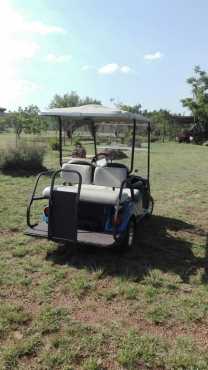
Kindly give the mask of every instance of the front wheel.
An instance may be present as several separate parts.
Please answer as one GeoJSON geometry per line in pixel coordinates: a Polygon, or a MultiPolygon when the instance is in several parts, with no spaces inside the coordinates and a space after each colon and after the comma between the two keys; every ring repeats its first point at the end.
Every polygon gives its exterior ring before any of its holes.
{"type": "Polygon", "coordinates": [[[116,244],[117,250],[120,251],[128,251],[133,250],[135,244],[136,230],[136,222],[134,217],[132,217],[129,221],[128,225],[126,230],[120,238],[120,239],[116,244]]]}

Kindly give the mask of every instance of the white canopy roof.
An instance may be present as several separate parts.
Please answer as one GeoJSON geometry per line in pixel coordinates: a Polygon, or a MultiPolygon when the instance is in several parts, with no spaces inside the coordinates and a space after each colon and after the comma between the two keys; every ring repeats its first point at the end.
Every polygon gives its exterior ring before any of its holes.
{"type": "Polygon", "coordinates": [[[102,121],[102,122],[111,121],[124,122],[136,119],[136,121],[144,123],[149,121],[148,119],[139,114],[136,114],[121,110],[118,108],[110,107],[106,107],[102,105],[88,104],[90,105],[85,105],[77,107],[58,108],[54,108],[42,111],[41,114],[43,116],[52,116],[67,117],[70,119],[74,120],[91,119],[95,122],[102,121]]]}

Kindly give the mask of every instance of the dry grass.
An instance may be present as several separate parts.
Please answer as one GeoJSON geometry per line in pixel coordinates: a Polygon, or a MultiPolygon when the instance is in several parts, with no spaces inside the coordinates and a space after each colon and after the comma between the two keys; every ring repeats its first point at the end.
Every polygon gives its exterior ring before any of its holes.
{"type": "MultiPolygon", "coordinates": [[[[156,203],[155,213],[151,220],[140,225],[137,234],[137,249],[129,254],[118,255],[114,251],[70,246],[65,248],[43,240],[35,240],[24,236],[26,203],[35,177],[16,177],[0,175],[0,250],[1,254],[0,265],[0,369],[83,369],[87,370],[116,369],[195,369],[204,370],[208,368],[208,296],[207,221],[208,217],[207,200],[207,190],[208,176],[206,169],[207,148],[203,147],[174,144],[152,144],[152,190],[156,203]]],[[[55,162],[54,154],[48,153],[46,164],[55,162]]],[[[139,169],[144,154],[138,153],[136,158],[139,169]]]]}

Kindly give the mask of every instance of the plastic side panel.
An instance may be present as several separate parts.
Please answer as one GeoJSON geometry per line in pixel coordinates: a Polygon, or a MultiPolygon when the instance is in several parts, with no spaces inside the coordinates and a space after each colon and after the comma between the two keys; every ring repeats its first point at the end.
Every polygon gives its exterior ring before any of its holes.
{"type": "Polygon", "coordinates": [[[50,207],[49,220],[48,228],[49,234],[49,238],[53,240],[62,240],[76,242],[77,240],[77,215],[78,197],[77,193],[58,191],[53,190],[52,203],[50,207]]]}

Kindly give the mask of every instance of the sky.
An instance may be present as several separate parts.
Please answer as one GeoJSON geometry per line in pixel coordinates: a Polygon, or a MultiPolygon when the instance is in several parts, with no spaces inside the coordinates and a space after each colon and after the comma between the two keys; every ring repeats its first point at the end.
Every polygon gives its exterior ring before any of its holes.
{"type": "Polygon", "coordinates": [[[187,113],[180,102],[182,98],[190,96],[191,91],[185,80],[193,74],[194,65],[200,65],[202,69],[208,70],[208,28],[207,24],[208,0],[176,0],[172,1],[162,0],[51,0],[0,0],[0,105],[10,110],[33,104],[43,108],[47,107],[55,94],[63,94],[73,90],[83,97],[88,96],[99,99],[106,105],[121,103],[134,105],[140,103],[144,109],[152,110],[163,108],[175,113],[187,113]]]}

